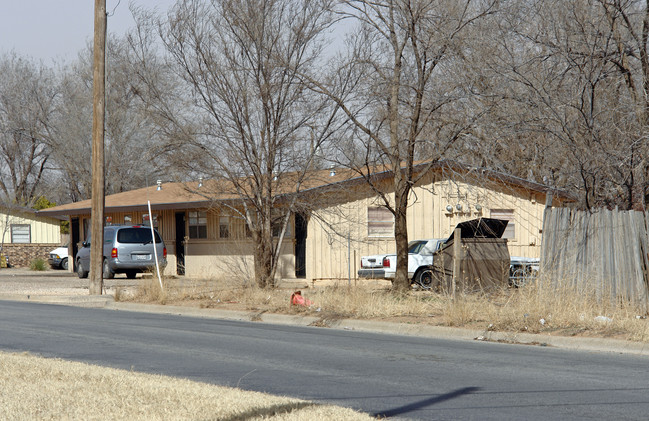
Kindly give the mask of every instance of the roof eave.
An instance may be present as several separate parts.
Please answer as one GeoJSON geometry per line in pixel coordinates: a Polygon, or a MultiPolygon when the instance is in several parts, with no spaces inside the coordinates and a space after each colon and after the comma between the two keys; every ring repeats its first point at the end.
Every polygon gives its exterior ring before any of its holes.
{"type": "MultiPolygon", "coordinates": [[[[197,208],[204,208],[209,207],[212,202],[208,200],[203,201],[182,202],[164,203],[151,203],[151,210],[169,210],[176,209],[183,210],[197,208]]],[[[91,212],[91,207],[81,207],[83,208],[65,209],[50,211],[44,209],[40,211],[36,213],[47,216],[64,215],[68,215],[72,216],[90,214],[91,212]]],[[[148,204],[134,204],[136,205],[120,206],[105,206],[104,212],[118,213],[119,212],[148,211],[148,204]]]]}

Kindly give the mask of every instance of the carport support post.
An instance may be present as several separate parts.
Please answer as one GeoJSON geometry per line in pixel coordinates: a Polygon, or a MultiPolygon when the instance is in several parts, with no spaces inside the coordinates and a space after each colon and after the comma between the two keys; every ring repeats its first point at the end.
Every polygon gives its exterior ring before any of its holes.
{"type": "Polygon", "coordinates": [[[462,258],[461,251],[462,253],[462,248],[461,229],[457,227],[454,232],[453,255],[454,255],[453,260],[452,292],[452,298],[454,302],[456,298],[456,291],[457,279],[460,274],[462,258]]]}
{"type": "Polygon", "coordinates": [[[107,19],[106,14],[106,0],[95,0],[94,29],[93,80],[93,113],[92,136],[92,186],[91,209],[91,249],[89,295],[101,295],[103,288],[103,234],[105,194],[104,151],[105,105],[105,48],[107,19]]]}

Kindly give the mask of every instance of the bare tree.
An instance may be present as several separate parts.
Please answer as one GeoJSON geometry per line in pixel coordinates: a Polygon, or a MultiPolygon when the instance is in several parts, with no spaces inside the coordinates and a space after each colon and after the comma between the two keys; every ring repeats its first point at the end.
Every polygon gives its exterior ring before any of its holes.
{"type": "Polygon", "coordinates": [[[342,108],[355,127],[355,138],[341,152],[347,164],[365,178],[375,193],[381,197],[383,205],[394,215],[394,231],[397,253],[397,269],[393,285],[396,290],[403,291],[409,287],[407,269],[408,239],[406,215],[412,188],[435,163],[445,155],[462,136],[470,132],[477,117],[468,106],[472,94],[456,76],[462,64],[467,38],[476,22],[495,12],[496,1],[451,0],[445,1],[393,0],[378,1],[344,0],[342,14],[357,25],[357,30],[349,40],[349,55],[340,58],[341,63],[335,77],[325,82],[306,75],[315,90],[326,95],[342,108]],[[377,183],[372,175],[377,171],[390,172],[391,183],[387,186],[377,183]],[[430,163],[419,171],[415,165],[417,160],[426,160],[430,163]]]}
{"type": "MultiPolygon", "coordinates": [[[[124,191],[154,182],[159,175],[155,162],[155,130],[138,92],[136,70],[131,63],[126,40],[112,37],[108,41],[107,58],[107,81],[105,161],[106,181],[106,192],[110,194],[124,191]]],[[[57,103],[57,118],[49,130],[49,138],[54,151],[52,157],[57,171],[52,172],[60,185],[65,186],[64,198],[74,201],[90,198],[91,190],[91,139],[92,107],[92,52],[89,47],[79,53],[77,61],[61,69],[60,86],[61,95],[57,103]]]]}
{"type": "Polygon", "coordinates": [[[600,206],[644,209],[649,189],[649,143],[647,139],[649,70],[647,39],[649,35],[649,12],[646,2],[634,1],[575,0],[530,2],[519,1],[510,19],[501,21],[500,51],[485,60],[487,72],[500,82],[493,85],[492,98],[499,102],[495,122],[508,120],[509,124],[500,124],[499,133],[506,149],[520,151],[523,144],[527,151],[520,154],[521,161],[533,168],[526,174],[518,174],[581,192],[583,208],[600,206]]]}
{"type": "MultiPolygon", "coordinates": [[[[300,79],[299,72],[310,71],[319,65],[325,32],[332,22],[332,2],[328,0],[296,2],[289,0],[197,1],[178,2],[165,20],[156,23],[168,59],[157,68],[177,73],[180,85],[172,90],[176,95],[171,98],[159,84],[169,79],[159,73],[143,72],[141,81],[146,87],[143,93],[149,100],[149,110],[155,114],[161,130],[170,136],[166,150],[170,166],[184,169],[185,174],[224,179],[216,191],[201,190],[207,197],[229,191],[240,199],[229,208],[244,218],[252,236],[255,278],[259,287],[274,287],[283,236],[299,196],[286,194],[299,192],[315,154],[330,134],[335,120],[335,108],[306,88],[300,79]],[[186,109],[177,106],[179,100],[186,109]]],[[[140,13],[141,26],[131,37],[133,54],[140,59],[141,69],[150,68],[155,55],[148,47],[152,20],[140,13]]]]}
{"type": "Polygon", "coordinates": [[[6,203],[13,203],[25,206],[31,203],[38,194],[44,171],[52,150],[47,141],[47,129],[54,111],[57,92],[53,74],[51,70],[28,59],[12,53],[0,56],[0,191],[6,203]]]}
{"type": "Polygon", "coordinates": [[[75,63],[61,70],[59,85],[61,94],[57,106],[58,119],[52,126],[50,130],[51,144],[53,145],[52,162],[54,169],[50,174],[52,180],[51,191],[61,200],[74,202],[90,198],[91,190],[91,147],[92,95],[92,79],[83,76],[82,65],[75,63]]]}

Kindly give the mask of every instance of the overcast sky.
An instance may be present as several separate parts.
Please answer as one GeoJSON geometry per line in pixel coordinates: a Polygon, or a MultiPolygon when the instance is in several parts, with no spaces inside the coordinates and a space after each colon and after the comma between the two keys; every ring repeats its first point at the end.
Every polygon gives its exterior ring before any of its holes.
{"type": "MultiPolygon", "coordinates": [[[[78,51],[84,48],[87,42],[92,42],[94,29],[94,0],[0,0],[0,53],[6,53],[12,50],[21,55],[26,55],[50,65],[56,60],[75,60],[78,51]]],[[[171,0],[105,0],[108,14],[108,32],[123,35],[126,30],[134,25],[129,9],[131,3],[148,8],[155,8],[161,11],[167,10],[175,1],[171,0]]]]}

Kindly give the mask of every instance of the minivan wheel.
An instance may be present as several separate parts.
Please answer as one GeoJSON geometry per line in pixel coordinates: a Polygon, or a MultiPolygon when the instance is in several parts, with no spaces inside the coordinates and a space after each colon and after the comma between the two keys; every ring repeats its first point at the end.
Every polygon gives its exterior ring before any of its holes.
{"type": "Polygon", "coordinates": [[[88,277],[88,271],[84,271],[84,270],[80,261],[80,259],[77,259],[76,263],[77,267],[77,273],[78,277],[83,279],[88,277]]]}
{"type": "Polygon", "coordinates": [[[114,278],[114,274],[111,269],[110,270],[109,264],[107,259],[104,259],[103,264],[103,278],[106,279],[112,279],[114,278]]]}

